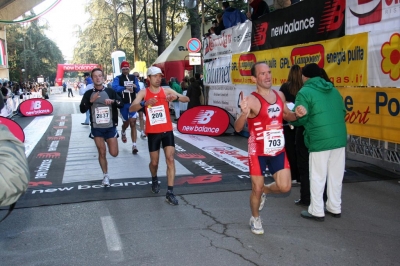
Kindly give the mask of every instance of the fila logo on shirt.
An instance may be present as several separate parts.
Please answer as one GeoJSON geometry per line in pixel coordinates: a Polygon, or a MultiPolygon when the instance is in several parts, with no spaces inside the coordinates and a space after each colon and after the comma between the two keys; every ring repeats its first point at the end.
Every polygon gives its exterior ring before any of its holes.
{"type": "Polygon", "coordinates": [[[278,106],[280,105],[275,104],[273,105],[271,105],[268,109],[268,116],[271,118],[279,116],[279,115],[281,111],[280,107],[278,106]]]}

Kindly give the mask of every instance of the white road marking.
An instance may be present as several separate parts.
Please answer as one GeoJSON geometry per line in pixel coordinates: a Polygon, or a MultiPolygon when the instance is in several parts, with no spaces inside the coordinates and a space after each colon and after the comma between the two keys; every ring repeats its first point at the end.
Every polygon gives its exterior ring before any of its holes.
{"type": "Polygon", "coordinates": [[[40,117],[35,117],[35,118],[29,125],[24,128],[25,140],[24,144],[25,146],[25,151],[26,157],[28,157],[42,137],[46,131],[51,122],[53,118],[53,116],[38,116],[40,117]]]}
{"type": "Polygon", "coordinates": [[[108,250],[111,251],[121,251],[122,249],[121,239],[120,239],[118,231],[115,225],[115,223],[112,217],[110,216],[102,216],[101,219],[103,229],[107,246],[108,250]]]}
{"type": "Polygon", "coordinates": [[[77,110],[76,106],[74,102],[71,102],[72,106],[73,106],[74,114],[77,114],[78,113],[77,110]]]}

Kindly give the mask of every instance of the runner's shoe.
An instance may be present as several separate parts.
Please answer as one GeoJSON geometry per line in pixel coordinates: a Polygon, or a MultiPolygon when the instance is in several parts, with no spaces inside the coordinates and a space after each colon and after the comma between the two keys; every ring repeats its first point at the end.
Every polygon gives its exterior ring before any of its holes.
{"type": "Polygon", "coordinates": [[[168,190],[166,194],[166,202],[167,202],[172,205],[177,205],[179,204],[178,201],[175,196],[173,192],[169,190],[168,190]]]}
{"type": "Polygon", "coordinates": [[[259,207],[259,211],[261,211],[263,209],[267,195],[268,194],[263,193],[261,197],[260,206],[259,207]]]}
{"type": "Polygon", "coordinates": [[[105,174],[102,181],[102,186],[106,187],[110,187],[110,183],[109,176],[108,174],[105,174]]]}
{"type": "Polygon", "coordinates": [[[122,132],[121,130],[121,139],[123,143],[126,143],[127,141],[126,132],[122,132]]]}
{"type": "Polygon", "coordinates": [[[156,194],[158,194],[160,191],[160,186],[158,182],[158,180],[154,182],[153,181],[151,187],[151,191],[156,194]]]}
{"type": "Polygon", "coordinates": [[[252,216],[249,223],[251,228],[252,233],[257,234],[264,234],[264,229],[262,227],[262,222],[260,217],[255,218],[252,216]]]}
{"type": "Polygon", "coordinates": [[[142,139],[146,139],[148,137],[146,135],[142,130],[140,138],[141,136],[142,139]]]}
{"type": "Polygon", "coordinates": [[[138,152],[138,150],[135,144],[134,146],[133,144],[132,149],[132,154],[137,154],[138,152]]]}

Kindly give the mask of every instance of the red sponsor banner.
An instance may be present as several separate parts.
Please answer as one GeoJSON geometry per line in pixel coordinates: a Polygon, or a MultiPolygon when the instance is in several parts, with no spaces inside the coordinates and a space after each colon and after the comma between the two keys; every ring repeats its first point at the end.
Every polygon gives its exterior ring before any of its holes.
{"type": "Polygon", "coordinates": [[[311,63],[317,63],[320,68],[324,68],[324,63],[325,53],[324,46],[320,44],[316,44],[314,45],[307,46],[301,47],[297,47],[292,50],[290,58],[292,66],[293,65],[297,64],[299,65],[303,65],[311,63]]]}
{"type": "Polygon", "coordinates": [[[18,124],[12,120],[5,117],[1,117],[0,115],[0,124],[1,124],[5,125],[14,136],[22,142],[26,141],[25,140],[25,135],[23,129],[21,128],[19,124],[18,124]]]}
{"type": "Polygon", "coordinates": [[[248,54],[241,54],[239,57],[239,72],[241,75],[242,76],[251,76],[251,69],[253,65],[257,62],[256,56],[254,54],[250,53],[248,54]]]}
{"type": "Polygon", "coordinates": [[[230,119],[227,111],[219,107],[206,105],[207,106],[199,106],[192,108],[188,110],[183,113],[178,121],[177,128],[180,133],[187,134],[203,135],[212,136],[218,136],[223,134],[228,128],[230,119]]]}
{"type": "Polygon", "coordinates": [[[52,113],[53,111],[53,106],[49,101],[42,99],[37,98],[35,99],[30,99],[25,101],[20,104],[19,109],[22,115],[25,116],[32,116],[47,115],[52,113]]]}

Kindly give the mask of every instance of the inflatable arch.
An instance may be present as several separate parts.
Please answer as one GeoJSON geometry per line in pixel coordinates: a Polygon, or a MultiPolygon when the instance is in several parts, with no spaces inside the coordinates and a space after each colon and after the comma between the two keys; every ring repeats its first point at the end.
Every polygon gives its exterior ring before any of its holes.
{"type": "Polygon", "coordinates": [[[92,69],[97,68],[101,68],[101,65],[95,64],[58,64],[57,69],[55,84],[56,86],[60,86],[62,85],[62,81],[64,76],[64,72],[90,72],[92,69]]]}

